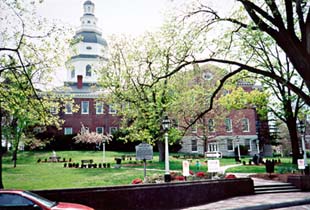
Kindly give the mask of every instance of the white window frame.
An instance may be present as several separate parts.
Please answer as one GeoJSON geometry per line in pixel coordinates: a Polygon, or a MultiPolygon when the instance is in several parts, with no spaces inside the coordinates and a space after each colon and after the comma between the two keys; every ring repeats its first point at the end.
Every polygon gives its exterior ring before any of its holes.
{"type": "Polygon", "coordinates": [[[113,135],[112,134],[113,129],[114,130],[117,131],[119,129],[116,127],[109,127],[109,134],[113,135]]]}
{"type": "Polygon", "coordinates": [[[208,146],[207,151],[210,152],[217,152],[218,150],[218,144],[216,143],[208,143],[208,146]]]}
{"type": "Polygon", "coordinates": [[[50,109],[50,113],[52,114],[56,114],[56,110],[57,110],[55,106],[51,106],[50,109]]]}
{"type": "Polygon", "coordinates": [[[227,151],[233,151],[234,151],[235,145],[234,140],[232,139],[227,139],[226,142],[227,147],[227,151]],[[228,141],[231,141],[232,143],[232,149],[230,150],[228,147],[228,141]]]}
{"type": "Polygon", "coordinates": [[[198,152],[198,140],[196,139],[191,139],[191,152],[198,152]],[[193,150],[193,148],[196,148],[196,150],[193,150]]]}
{"type": "Polygon", "coordinates": [[[71,78],[75,78],[75,69],[72,69],[71,72],[71,78]]]}
{"type": "Polygon", "coordinates": [[[232,122],[231,118],[225,118],[225,123],[224,121],[225,125],[225,129],[227,133],[228,131],[230,134],[233,130],[232,126],[232,122]],[[229,130],[226,128],[231,128],[229,130]],[[228,124],[229,122],[229,126],[228,124]]]}
{"type": "Polygon", "coordinates": [[[198,131],[197,126],[196,124],[195,124],[191,126],[191,132],[193,133],[197,133],[197,129],[198,131]]]}
{"type": "Polygon", "coordinates": [[[249,147],[248,151],[252,151],[252,140],[250,139],[245,139],[244,142],[245,142],[244,145],[247,146],[249,145],[249,147]],[[250,143],[247,145],[246,142],[250,143]]]}
{"type": "Polygon", "coordinates": [[[92,66],[89,64],[87,64],[85,68],[85,76],[87,77],[91,77],[92,75],[92,66]]]}
{"type": "Polygon", "coordinates": [[[73,134],[73,130],[72,127],[65,127],[64,130],[64,135],[72,135],[73,134]]]}
{"type": "Polygon", "coordinates": [[[72,103],[71,102],[67,102],[65,105],[65,114],[72,114],[72,103]],[[66,108],[69,107],[70,107],[70,109],[66,108]],[[69,110],[69,111],[68,112],[68,110],[69,110]]]}
{"type": "Polygon", "coordinates": [[[104,112],[103,107],[104,109],[103,102],[96,102],[96,114],[103,114],[104,112]],[[101,111],[99,111],[99,106],[101,109],[101,111]]]}
{"type": "Polygon", "coordinates": [[[113,106],[115,105],[111,104],[109,106],[109,114],[116,114],[117,112],[115,108],[114,110],[113,106]]]}
{"type": "Polygon", "coordinates": [[[242,118],[241,120],[241,124],[242,132],[250,132],[249,121],[249,119],[247,118],[242,118]],[[247,126],[246,131],[245,128],[244,130],[245,126],[247,126]],[[246,124],[243,123],[247,122],[246,123],[246,124]]]}
{"type": "Polygon", "coordinates": [[[208,118],[208,126],[207,124],[208,128],[208,131],[211,132],[215,132],[215,124],[214,119],[210,118],[209,120],[208,118]],[[210,122],[212,122],[212,127],[210,126],[210,122]]]}
{"type": "Polygon", "coordinates": [[[96,127],[96,133],[99,134],[104,134],[104,127],[96,127]],[[99,129],[102,129],[102,132],[98,132],[99,129]]]}
{"type": "Polygon", "coordinates": [[[81,114],[89,114],[89,101],[81,101],[81,114]],[[84,103],[88,104],[87,105],[87,110],[88,111],[84,112],[84,103]]]}

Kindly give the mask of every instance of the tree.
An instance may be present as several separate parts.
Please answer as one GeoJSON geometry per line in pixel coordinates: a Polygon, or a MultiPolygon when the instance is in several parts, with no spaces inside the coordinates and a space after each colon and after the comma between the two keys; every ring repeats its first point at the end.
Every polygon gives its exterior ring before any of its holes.
{"type": "MultiPolygon", "coordinates": [[[[157,145],[160,153],[160,161],[164,161],[164,145],[162,139],[164,131],[161,127],[163,117],[166,113],[171,117],[172,103],[176,97],[174,89],[175,82],[169,74],[181,66],[186,58],[193,58],[197,53],[201,52],[204,40],[193,27],[180,26],[176,22],[167,22],[157,33],[147,33],[143,37],[134,38],[124,37],[114,38],[109,42],[110,54],[108,65],[101,70],[101,85],[108,90],[110,103],[113,103],[122,117],[122,127],[128,134],[125,139],[127,141],[143,141],[157,145]]],[[[169,138],[170,142],[180,139],[180,134],[177,129],[173,128],[169,131],[169,138]]]]}
{"type": "MultiPolygon", "coordinates": [[[[43,96],[39,96],[37,88],[44,86],[47,82],[50,82],[50,74],[59,63],[64,58],[62,49],[60,40],[64,41],[66,40],[62,34],[64,28],[57,28],[54,24],[50,24],[35,15],[35,11],[36,1],[10,0],[4,0],[0,2],[1,15],[0,22],[1,26],[0,33],[0,74],[1,84],[0,88],[1,102],[1,119],[4,112],[12,118],[11,124],[7,124],[8,136],[12,138],[14,149],[13,155],[14,165],[16,164],[17,149],[21,136],[30,126],[39,125],[39,126],[53,124],[58,121],[57,117],[49,112],[50,108],[55,105],[48,97],[43,96]]],[[[2,158],[3,152],[1,146],[0,151],[0,188],[3,188],[2,177],[2,158]]],[[[2,138],[2,128],[0,134],[2,138]]]]}
{"type": "Polygon", "coordinates": [[[174,88],[175,96],[176,97],[171,106],[171,114],[179,121],[178,125],[181,129],[186,131],[185,135],[195,136],[196,139],[201,139],[204,146],[204,152],[207,151],[208,143],[208,138],[211,126],[207,119],[212,119],[215,125],[218,121],[222,122],[229,113],[227,109],[226,109],[218,103],[218,98],[214,103],[214,107],[207,115],[202,117],[193,125],[192,122],[200,111],[204,109],[210,105],[210,98],[217,85],[218,80],[222,78],[227,73],[224,69],[211,65],[201,65],[203,66],[193,65],[193,68],[181,74],[177,74],[173,79],[175,84],[174,88]]]}
{"type": "Polygon", "coordinates": [[[237,66],[238,68],[234,73],[236,74],[243,70],[262,75],[271,78],[284,85],[300,97],[310,106],[310,98],[309,94],[310,86],[310,76],[309,72],[310,66],[310,37],[308,36],[310,29],[310,13],[309,2],[301,0],[296,1],[290,0],[281,1],[259,0],[255,1],[243,0],[237,0],[242,4],[241,8],[233,13],[233,15],[226,17],[222,17],[213,9],[200,1],[192,9],[186,16],[191,17],[198,15],[204,15],[200,18],[205,18],[204,27],[210,27],[214,24],[216,28],[220,27],[220,23],[232,23],[231,28],[225,36],[229,41],[229,45],[222,46],[217,52],[224,56],[220,56],[213,54],[211,58],[204,59],[194,62],[218,62],[237,66]],[[234,33],[243,30],[249,30],[262,32],[275,42],[284,52],[306,85],[307,90],[301,89],[293,83],[291,83],[281,76],[269,71],[265,71],[257,66],[250,59],[252,52],[248,52],[247,60],[242,57],[234,57],[229,54],[237,47],[238,49],[238,40],[234,40],[234,33]]]}
{"type": "Polygon", "coordinates": [[[112,140],[112,135],[107,135],[101,134],[94,132],[90,132],[88,128],[86,128],[82,123],[81,125],[81,129],[79,133],[72,139],[75,139],[75,143],[79,143],[96,144],[94,145],[101,144],[102,142],[106,142],[107,143],[112,140]]]}
{"type": "MultiPolygon", "coordinates": [[[[234,48],[236,52],[230,54],[240,55],[238,57],[248,57],[247,59],[258,68],[274,75],[279,75],[286,81],[296,86],[300,90],[306,93],[305,84],[292,64],[289,59],[283,51],[277,44],[275,40],[261,31],[250,28],[246,30],[242,30],[234,32],[234,37],[235,43],[232,45],[239,45],[241,48],[234,48]]],[[[285,85],[280,82],[269,77],[258,75],[252,75],[252,77],[261,81],[266,91],[268,91],[271,99],[269,102],[268,110],[274,114],[277,118],[281,120],[287,125],[290,135],[293,154],[293,162],[296,163],[300,155],[299,146],[299,142],[297,134],[296,123],[297,117],[301,108],[305,105],[301,98],[285,85]]]]}

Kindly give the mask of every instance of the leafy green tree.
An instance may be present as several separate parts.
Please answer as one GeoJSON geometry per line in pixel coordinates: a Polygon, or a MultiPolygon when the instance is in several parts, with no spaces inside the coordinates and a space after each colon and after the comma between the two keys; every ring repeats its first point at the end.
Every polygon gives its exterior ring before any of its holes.
{"type": "MultiPolygon", "coordinates": [[[[216,39],[211,41],[208,48],[213,45],[212,52],[209,58],[203,59],[195,62],[215,62],[228,64],[238,67],[232,74],[236,74],[244,70],[270,78],[284,85],[305,101],[306,104],[310,105],[310,98],[309,94],[310,86],[310,78],[309,74],[310,64],[310,42],[309,33],[310,13],[309,2],[305,0],[296,1],[290,0],[281,1],[267,0],[238,0],[235,4],[238,2],[242,5],[236,9],[230,14],[222,17],[216,10],[212,8],[204,1],[197,0],[195,5],[191,2],[191,8],[185,16],[189,21],[192,17],[197,23],[197,19],[203,20],[200,27],[206,27],[218,30],[224,27],[228,29],[227,33],[217,33],[212,30],[208,30],[214,34],[219,34],[216,39]],[[276,43],[278,47],[282,49],[305,84],[308,89],[302,89],[289,81],[281,75],[263,69],[250,59],[253,53],[249,48],[242,54],[235,54],[235,49],[240,53],[239,37],[234,35],[243,31],[255,31],[260,32],[268,37],[267,41],[272,40],[276,43]],[[224,34],[223,38],[220,34],[224,34]],[[220,44],[213,44],[215,42],[220,44]]],[[[262,36],[258,33],[248,33],[248,40],[252,39],[254,40],[262,36]]]]}
{"type": "MultiPolygon", "coordinates": [[[[36,4],[42,2],[41,0],[37,1],[15,0],[4,0],[0,2],[1,17],[0,20],[1,27],[0,32],[0,77],[1,81],[0,90],[1,101],[0,106],[1,120],[4,113],[9,119],[5,125],[6,135],[12,143],[13,147],[13,156],[14,166],[16,166],[17,154],[17,149],[21,138],[31,127],[38,126],[42,126],[61,123],[56,116],[50,113],[50,108],[55,106],[54,100],[38,93],[38,88],[44,87],[47,83],[51,82],[51,74],[54,70],[64,58],[63,54],[64,50],[62,41],[67,41],[63,33],[64,29],[48,22],[36,15],[35,10],[36,4]]],[[[1,146],[0,157],[0,188],[3,188],[2,177],[2,158],[3,152],[1,146]]],[[[2,138],[2,127],[1,125],[0,136],[2,138]]]]}
{"type": "MultiPolygon", "coordinates": [[[[148,33],[141,37],[136,38],[124,37],[113,37],[109,43],[110,53],[109,63],[101,71],[101,84],[107,90],[109,102],[114,104],[122,118],[122,127],[128,134],[125,138],[126,141],[143,141],[157,145],[160,153],[160,161],[164,161],[164,150],[163,137],[164,131],[161,126],[164,114],[171,116],[172,104],[176,97],[175,86],[178,81],[174,80],[171,75],[186,64],[188,59],[195,57],[197,53],[201,53],[204,40],[199,34],[197,30],[192,27],[186,26],[173,21],[169,21],[163,26],[160,31],[153,33],[148,33]]],[[[169,130],[169,139],[170,143],[180,139],[181,134],[175,127],[169,130]]]]}

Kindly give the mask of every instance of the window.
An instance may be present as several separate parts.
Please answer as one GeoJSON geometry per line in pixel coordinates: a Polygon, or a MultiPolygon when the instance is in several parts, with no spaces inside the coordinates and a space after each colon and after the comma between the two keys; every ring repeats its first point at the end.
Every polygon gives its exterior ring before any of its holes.
{"type": "Polygon", "coordinates": [[[71,72],[71,78],[75,78],[75,69],[72,69],[71,72]]]}
{"type": "Polygon", "coordinates": [[[241,121],[242,131],[245,132],[249,132],[249,122],[248,118],[243,118],[241,121]]]}
{"type": "Polygon", "coordinates": [[[225,126],[226,132],[232,132],[232,120],[230,118],[226,118],[225,121],[225,126]]]}
{"type": "Polygon", "coordinates": [[[109,133],[112,134],[116,132],[117,131],[117,127],[110,127],[109,129],[109,133]]]}
{"type": "Polygon", "coordinates": [[[105,133],[104,132],[104,128],[102,127],[96,127],[96,133],[101,134],[105,133]]]}
{"type": "Polygon", "coordinates": [[[73,103],[69,102],[65,104],[65,114],[72,114],[72,104],[73,103]]]}
{"type": "Polygon", "coordinates": [[[198,150],[198,143],[197,139],[193,139],[192,138],[191,143],[192,152],[197,152],[198,150]]]}
{"type": "Polygon", "coordinates": [[[112,105],[109,105],[109,114],[116,114],[116,109],[115,111],[114,105],[110,104],[112,105]]]}
{"type": "Polygon", "coordinates": [[[96,114],[103,114],[103,103],[101,102],[96,102],[96,114]]]}
{"type": "Polygon", "coordinates": [[[208,151],[211,151],[209,152],[214,151],[218,151],[218,145],[215,143],[209,143],[208,146],[208,151]]]}
{"type": "Polygon", "coordinates": [[[250,151],[252,150],[251,141],[250,139],[245,139],[245,147],[249,149],[247,150],[250,151]]]}
{"type": "Polygon", "coordinates": [[[191,132],[193,133],[197,133],[197,125],[195,124],[191,126],[191,132]]]}
{"type": "Polygon", "coordinates": [[[227,139],[227,150],[229,151],[233,151],[234,149],[233,140],[231,139],[227,139]]]}
{"type": "Polygon", "coordinates": [[[72,132],[72,128],[70,127],[66,127],[64,130],[64,135],[70,135],[74,132],[72,132]]]}
{"type": "Polygon", "coordinates": [[[52,106],[51,108],[50,106],[50,113],[52,114],[56,114],[56,107],[52,106]]]}
{"type": "Polygon", "coordinates": [[[92,74],[91,69],[91,65],[88,64],[86,67],[86,74],[84,75],[91,77],[92,74]]]}
{"type": "Polygon", "coordinates": [[[215,131],[214,126],[214,120],[213,119],[209,119],[208,122],[208,131],[210,132],[214,132],[215,131]]]}
{"type": "Polygon", "coordinates": [[[81,110],[81,114],[89,114],[89,102],[87,101],[82,101],[81,104],[82,109],[81,110]]]}
{"type": "Polygon", "coordinates": [[[17,209],[23,209],[23,207],[27,209],[27,207],[34,205],[34,203],[26,198],[20,195],[12,194],[8,194],[4,193],[0,195],[0,206],[4,206],[4,209],[6,209],[5,206],[7,206],[9,210],[10,209],[16,209],[13,207],[20,207],[17,209]]]}

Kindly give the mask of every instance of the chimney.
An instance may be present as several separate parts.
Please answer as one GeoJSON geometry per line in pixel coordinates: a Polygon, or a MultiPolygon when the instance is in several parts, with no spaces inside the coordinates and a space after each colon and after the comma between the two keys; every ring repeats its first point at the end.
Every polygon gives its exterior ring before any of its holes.
{"type": "Polygon", "coordinates": [[[83,87],[83,76],[81,75],[77,75],[77,87],[78,89],[82,89],[83,87]]]}

